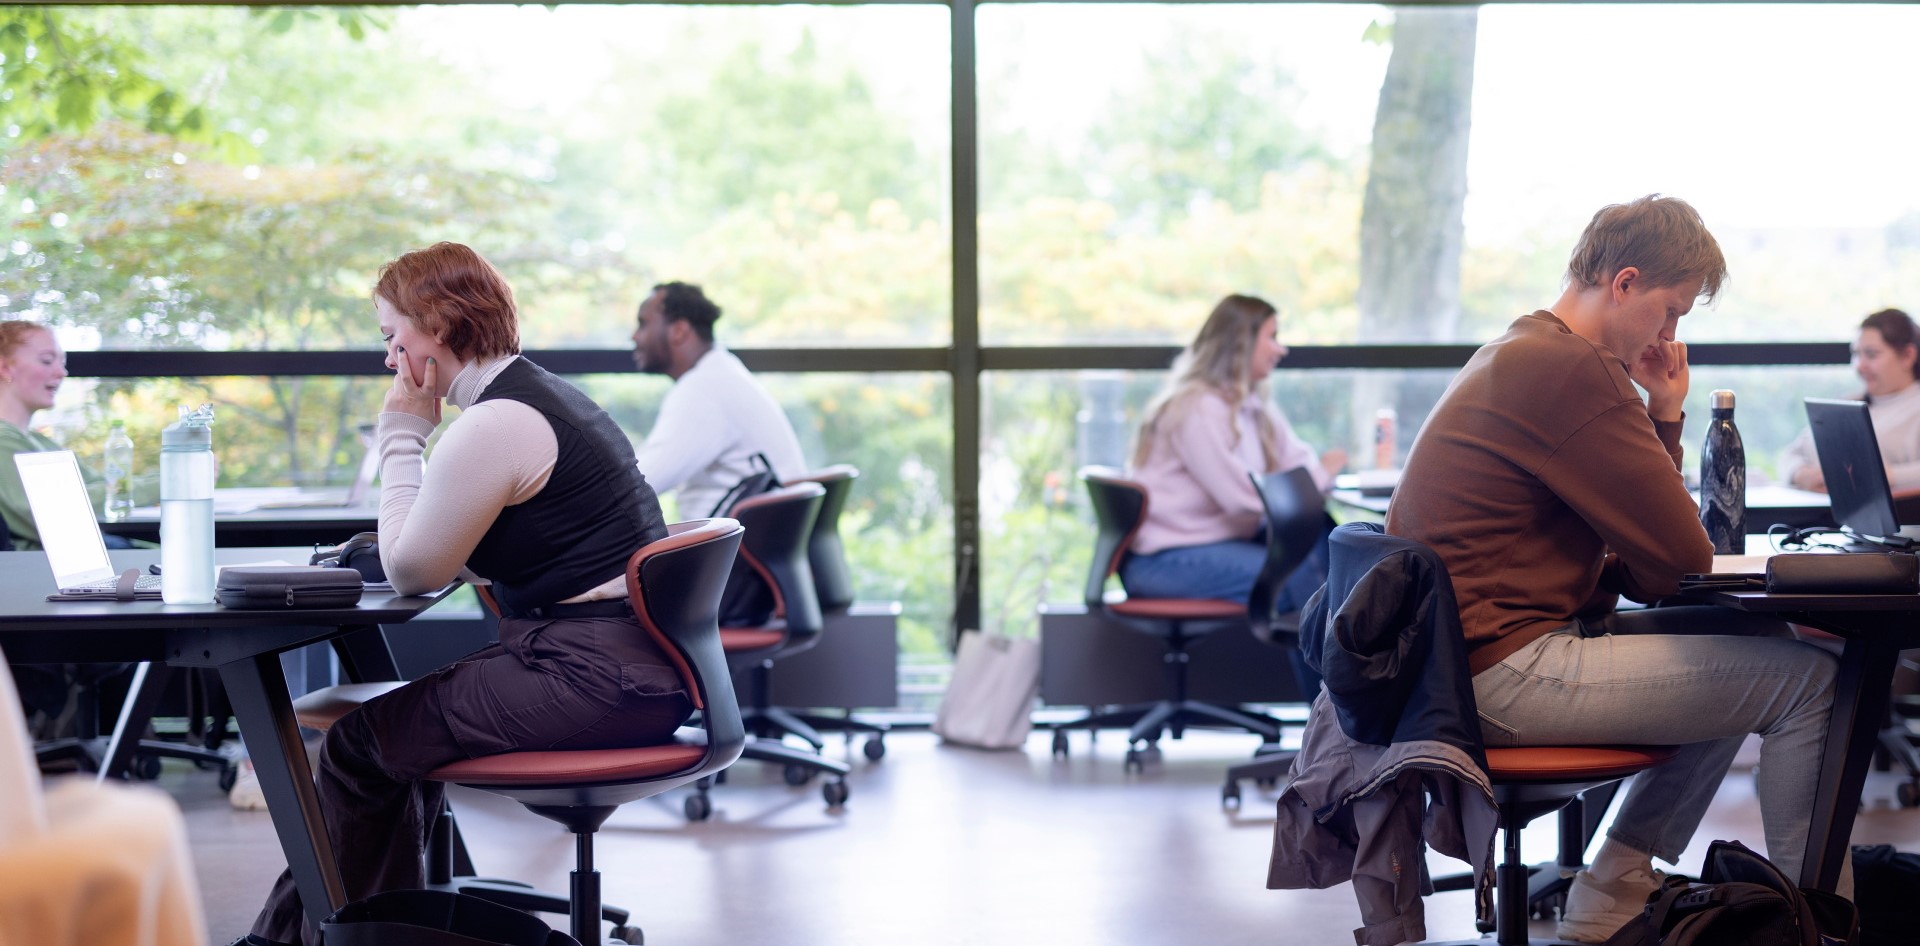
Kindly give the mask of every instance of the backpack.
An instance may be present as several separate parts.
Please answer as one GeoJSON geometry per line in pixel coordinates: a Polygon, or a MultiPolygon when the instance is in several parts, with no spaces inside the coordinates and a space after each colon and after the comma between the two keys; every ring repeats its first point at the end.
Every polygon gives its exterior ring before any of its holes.
{"type": "Polygon", "coordinates": [[[1700,883],[1673,876],[1648,899],[1645,909],[1606,941],[1606,946],[1857,946],[1859,920],[1851,903],[1837,895],[1799,888],[1768,860],[1736,841],[1714,841],[1707,854],[1700,883]]]}
{"type": "MultiPolygon", "coordinates": [[[[766,582],[746,561],[743,553],[736,556],[722,594],[718,614],[720,627],[758,627],[766,625],[772,618],[775,606],[775,595],[766,582]]],[[[751,459],[759,467],[739,481],[723,495],[710,514],[715,517],[728,516],[740,501],[777,489],[781,485],[764,453],[754,453],[751,459]]]]}
{"type": "Polygon", "coordinates": [[[1855,898],[1860,914],[1860,946],[1905,946],[1913,941],[1920,924],[1920,854],[1897,851],[1888,844],[1854,846],[1852,850],[1855,882],[1855,898]]]}

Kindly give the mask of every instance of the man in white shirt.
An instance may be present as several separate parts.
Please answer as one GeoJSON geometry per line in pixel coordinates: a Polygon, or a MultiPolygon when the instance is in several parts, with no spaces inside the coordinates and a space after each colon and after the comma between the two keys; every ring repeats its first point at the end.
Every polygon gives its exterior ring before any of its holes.
{"type": "Polygon", "coordinates": [[[674,380],[651,430],[637,452],[638,465],[659,494],[674,493],[680,520],[714,515],[714,506],[734,485],[757,469],[752,456],[763,453],[782,482],[807,471],[795,430],[779,405],[736,356],[713,340],[713,325],[722,312],[696,285],[670,281],[656,286],[639,307],[633,340],[635,364],[641,372],[665,374],[674,380]]]}

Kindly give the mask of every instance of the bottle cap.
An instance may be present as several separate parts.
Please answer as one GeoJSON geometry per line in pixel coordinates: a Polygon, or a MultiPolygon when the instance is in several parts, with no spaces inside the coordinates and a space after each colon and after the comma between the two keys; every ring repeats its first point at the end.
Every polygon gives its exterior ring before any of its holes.
{"type": "Polygon", "coordinates": [[[1732,410],[1735,406],[1735,398],[1733,390],[1717,389],[1711,393],[1711,408],[1717,410],[1732,410]]]}
{"type": "Polygon", "coordinates": [[[161,438],[163,451],[182,451],[211,449],[211,425],[213,421],[213,410],[211,404],[203,404],[194,409],[180,408],[180,421],[163,429],[161,438]]]}

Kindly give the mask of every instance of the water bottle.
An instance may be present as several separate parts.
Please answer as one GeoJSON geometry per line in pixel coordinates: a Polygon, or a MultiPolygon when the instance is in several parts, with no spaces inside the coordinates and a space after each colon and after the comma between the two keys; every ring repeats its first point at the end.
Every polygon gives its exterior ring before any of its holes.
{"type": "Polygon", "coordinates": [[[1746,473],[1743,442],[1734,421],[1734,393],[1729,390],[1714,390],[1711,395],[1711,418],[1701,459],[1700,492],[1701,521],[1712,543],[1716,554],[1739,555],[1745,553],[1746,519],[1745,489],[1746,473]]]}
{"type": "Polygon", "coordinates": [[[1393,407],[1382,407],[1376,413],[1374,432],[1374,447],[1373,468],[1380,470],[1390,470],[1396,468],[1397,438],[1397,413],[1393,407]]]}
{"type": "Polygon", "coordinates": [[[133,446],[122,421],[114,420],[104,446],[103,466],[105,477],[104,517],[108,522],[117,522],[126,519],[134,507],[130,484],[133,471],[133,446]]]}
{"type": "Polygon", "coordinates": [[[161,517],[162,599],[169,604],[207,604],[215,599],[213,491],[215,476],[211,442],[212,406],[204,404],[191,411],[181,407],[179,422],[163,429],[161,456],[161,517]]]}

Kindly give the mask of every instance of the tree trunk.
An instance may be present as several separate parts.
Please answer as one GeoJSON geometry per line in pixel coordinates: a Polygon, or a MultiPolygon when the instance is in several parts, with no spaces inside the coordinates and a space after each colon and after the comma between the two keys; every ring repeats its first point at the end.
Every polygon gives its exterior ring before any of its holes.
{"type": "MultiPolygon", "coordinates": [[[[1420,8],[1398,7],[1392,30],[1392,50],[1377,106],[1370,167],[1362,211],[1358,303],[1361,337],[1369,342],[1451,341],[1459,321],[1460,265],[1478,9],[1471,7],[1420,8]]],[[[1410,392],[1392,379],[1366,373],[1357,384],[1354,419],[1355,443],[1370,444],[1375,413],[1379,407],[1394,406],[1410,392]]],[[[1402,408],[1397,439],[1402,456],[1420,421],[1402,408]]]]}

